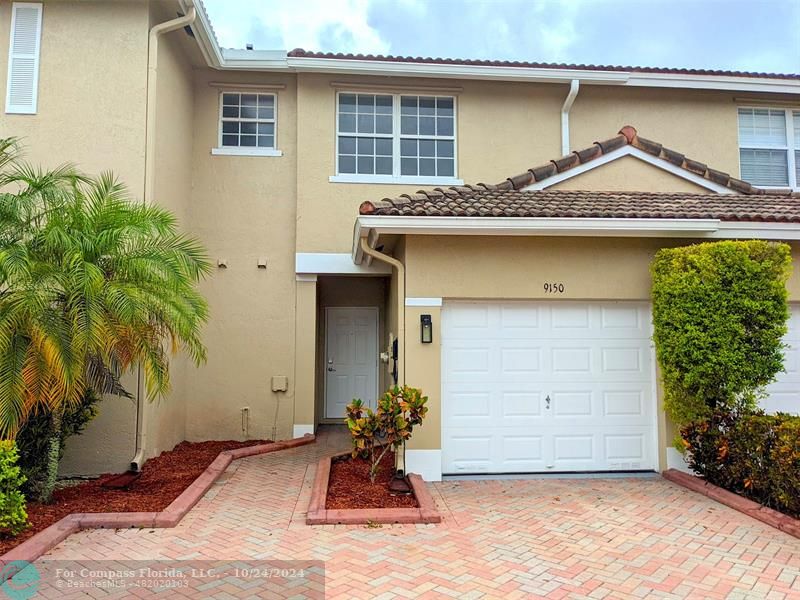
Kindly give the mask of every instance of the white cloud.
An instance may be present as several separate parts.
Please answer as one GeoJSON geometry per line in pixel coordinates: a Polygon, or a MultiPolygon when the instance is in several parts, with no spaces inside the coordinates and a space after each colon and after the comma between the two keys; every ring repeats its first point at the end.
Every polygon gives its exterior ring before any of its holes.
{"type": "Polygon", "coordinates": [[[242,47],[248,42],[255,42],[258,49],[290,49],[296,47],[315,50],[333,50],[345,52],[383,53],[389,51],[389,45],[368,22],[370,0],[267,0],[263,2],[206,0],[205,5],[216,30],[220,44],[224,47],[242,47]],[[273,46],[269,48],[261,46],[256,39],[245,39],[255,36],[268,40],[273,46]]]}

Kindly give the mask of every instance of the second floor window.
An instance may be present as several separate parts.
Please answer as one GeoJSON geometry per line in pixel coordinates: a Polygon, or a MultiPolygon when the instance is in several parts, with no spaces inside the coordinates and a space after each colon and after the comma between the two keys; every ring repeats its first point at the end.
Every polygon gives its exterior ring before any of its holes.
{"type": "Polygon", "coordinates": [[[451,179],[456,176],[456,143],[455,98],[446,96],[425,96],[398,94],[339,93],[337,99],[337,175],[364,176],[364,180],[394,180],[451,179]]]}
{"type": "Polygon", "coordinates": [[[220,128],[220,145],[224,148],[252,148],[275,149],[275,94],[226,92],[222,93],[220,128]]]}
{"type": "Polygon", "coordinates": [[[756,186],[771,187],[788,187],[797,188],[800,184],[800,111],[768,108],[738,108],[739,128],[740,168],[742,179],[756,186]]]}

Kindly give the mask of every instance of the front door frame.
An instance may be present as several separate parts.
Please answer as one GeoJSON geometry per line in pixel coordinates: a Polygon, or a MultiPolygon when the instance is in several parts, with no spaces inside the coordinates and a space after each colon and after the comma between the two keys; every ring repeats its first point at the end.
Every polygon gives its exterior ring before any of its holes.
{"type": "Polygon", "coordinates": [[[374,314],[375,330],[375,346],[374,350],[375,370],[375,390],[372,398],[364,399],[365,405],[374,409],[377,401],[380,385],[380,368],[379,364],[380,340],[380,308],[376,306],[324,306],[325,318],[325,329],[323,338],[322,359],[322,377],[323,393],[321,422],[330,421],[336,418],[327,416],[328,412],[327,408],[328,402],[327,368],[328,352],[328,336],[330,331],[329,324],[331,311],[352,309],[363,310],[369,310],[374,314]]]}

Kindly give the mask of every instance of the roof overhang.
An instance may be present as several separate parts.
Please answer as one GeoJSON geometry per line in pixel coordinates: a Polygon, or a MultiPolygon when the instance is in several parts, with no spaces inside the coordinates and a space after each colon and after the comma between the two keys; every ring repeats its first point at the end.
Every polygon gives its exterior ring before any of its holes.
{"type": "Polygon", "coordinates": [[[422,235],[537,236],[620,237],[719,239],[759,239],[788,241],[800,240],[800,227],[795,223],[740,222],[715,219],[602,218],[464,217],[445,217],[359,216],[355,222],[352,255],[355,264],[361,264],[364,258],[359,241],[365,237],[373,248],[382,234],[422,235]]]}
{"type": "Polygon", "coordinates": [[[393,61],[288,56],[286,51],[267,51],[232,49],[221,49],[210,20],[200,0],[178,0],[183,11],[195,5],[199,17],[191,27],[207,65],[215,69],[278,72],[282,71],[299,72],[448,79],[466,79],[553,83],[569,83],[575,79],[585,85],[620,85],[638,87],[698,89],[760,93],[800,94],[800,80],[765,77],[748,77],[729,75],[707,75],[672,73],[646,73],[635,71],[602,71],[585,69],[533,68],[506,66],[472,65],[441,63],[420,63],[393,61]]]}

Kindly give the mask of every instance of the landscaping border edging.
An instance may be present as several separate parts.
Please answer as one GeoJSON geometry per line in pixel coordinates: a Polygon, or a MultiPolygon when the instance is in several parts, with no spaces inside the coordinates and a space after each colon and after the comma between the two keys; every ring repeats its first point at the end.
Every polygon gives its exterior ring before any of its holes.
{"type": "Polygon", "coordinates": [[[661,474],[665,479],[703,495],[795,537],[800,538],[800,520],[799,520],[708,482],[700,477],[696,476],[674,469],[668,469],[661,474]]]}
{"type": "Polygon", "coordinates": [[[315,442],[315,435],[306,434],[301,438],[275,442],[222,451],[206,469],[176,498],[164,510],[157,512],[81,513],[71,513],[0,556],[0,564],[12,561],[34,561],[63,541],[70,535],[84,529],[97,528],[119,529],[126,528],[174,528],[205,494],[233,461],[242,458],[303,446],[315,442]]]}
{"type": "Polygon", "coordinates": [[[320,459],[318,463],[306,518],[306,525],[345,524],[353,525],[364,524],[417,524],[440,523],[442,519],[424,482],[419,474],[409,473],[408,479],[419,506],[415,508],[379,508],[357,509],[326,509],[326,502],[332,459],[338,456],[349,456],[350,452],[320,459]]]}

